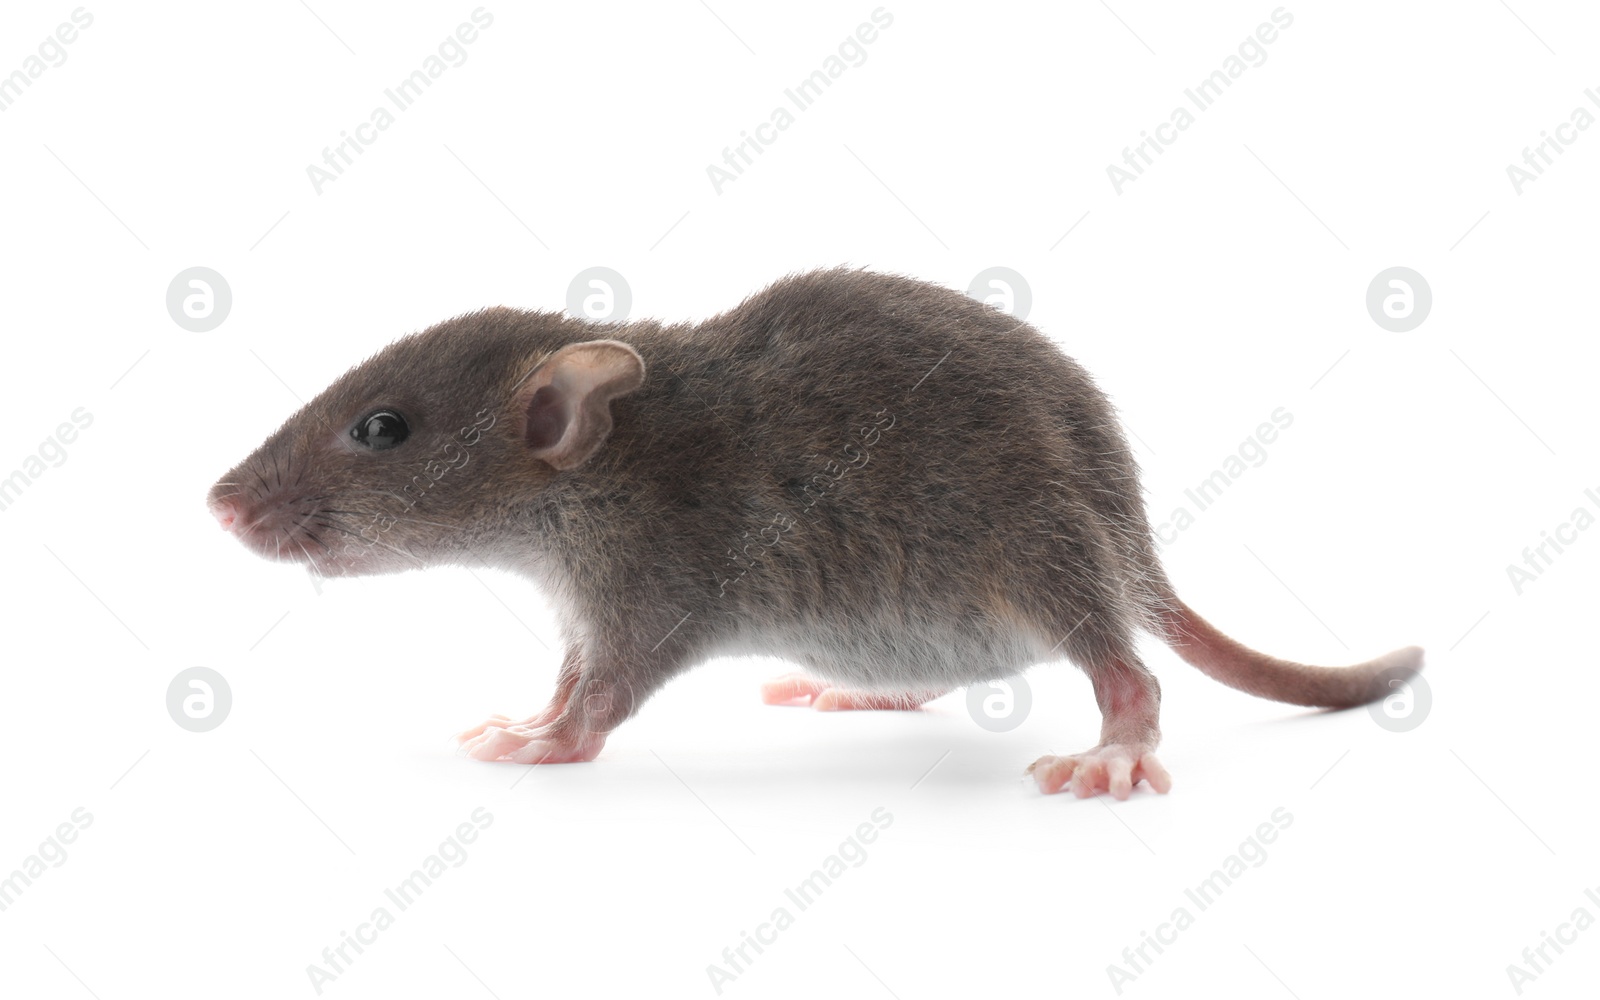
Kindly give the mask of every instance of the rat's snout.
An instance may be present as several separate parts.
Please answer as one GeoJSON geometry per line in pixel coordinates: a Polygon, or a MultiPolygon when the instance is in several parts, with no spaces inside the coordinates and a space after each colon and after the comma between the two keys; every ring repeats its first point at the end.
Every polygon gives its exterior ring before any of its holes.
{"type": "Polygon", "coordinates": [[[261,503],[252,500],[252,492],[239,483],[236,475],[230,475],[217,483],[209,490],[206,500],[207,508],[223,529],[241,538],[247,533],[261,513],[261,503]]]}
{"type": "Polygon", "coordinates": [[[382,560],[374,558],[374,549],[397,553],[415,565],[421,561],[394,538],[395,518],[384,516],[382,510],[363,504],[365,493],[334,493],[321,486],[315,469],[280,455],[277,468],[255,455],[213,485],[206,497],[206,507],[225,532],[253,553],[273,561],[306,564],[319,575],[344,575],[370,570],[382,560]]]}
{"type": "Polygon", "coordinates": [[[234,502],[234,498],[226,495],[220,496],[214,495],[208,499],[208,507],[223,529],[233,531],[242,526],[240,520],[240,513],[238,505],[234,502]]]}
{"type": "Polygon", "coordinates": [[[297,497],[274,492],[262,482],[252,486],[240,485],[248,481],[235,474],[216,484],[207,495],[207,507],[220,526],[247,547],[268,558],[298,560],[301,556],[310,561],[313,542],[321,543],[315,531],[308,528],[308,522],[317,515],[316,507],[297,497]]]}

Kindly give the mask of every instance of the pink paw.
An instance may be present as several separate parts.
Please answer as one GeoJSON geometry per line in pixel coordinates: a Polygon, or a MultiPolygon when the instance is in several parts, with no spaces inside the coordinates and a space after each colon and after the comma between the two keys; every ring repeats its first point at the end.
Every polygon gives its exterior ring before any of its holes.
{"type": "Polygon", "coordinates": [[[478,737],[491,728],[508,728],[513,726],[538,724],[541,720],[540,715],[521,720],[513,720],[503,715],[494,714],[480,724],[456,734],[454,738],[458,744],[463,744],[478,737]]]}
{"type": "Polygon", "coordinates": [[[603,734],[583,733],[576,739],[563,737],[548,725],[538,725],[536,718],[522,723],[492,719],[457,738],[461,741],[460,751],[475,759],[489,761],[507,761],[526,764],[548,764],[592,761],[598,754],[606,741],[603,734]]]}
{"type": "Polygon", "coordinates": [[[1172,785],[1171,777],[1149,749],[1140,745],[1110,744],[1096,747],[1081,754],[1065,756],[1045,756],[1036,761],[1026,770],[1034,776],[1041,791],[1048,794],[1063,790],[1070,784],[1073,794],[1080,798],[1085,798],[1106,790],[1119,800],[1127,800],[1134,786],[1143,778],[1156,792],[1167,793],[1172,785]]]}
{"type": "Polygon", "coordinates": [[[884,692],[855,690],[833,687],[826,682],[796,672],[763,683],[761,692],[764,703],[774,705],[808,705],[820,711],[863,710],[915,710],[945,692],[884,692]]]}

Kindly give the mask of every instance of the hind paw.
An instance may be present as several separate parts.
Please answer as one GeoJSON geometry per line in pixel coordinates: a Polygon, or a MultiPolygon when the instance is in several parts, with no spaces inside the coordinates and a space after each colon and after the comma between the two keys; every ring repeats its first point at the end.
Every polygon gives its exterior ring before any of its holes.
{"type": "Polygon", "coordinates": [[[1070,786],[1074,795],[1084,799],[1105,790],[1119,800],[1127,799],[1134,785],[1145,779],[1156,792],[1167,793],[1172,785],[1171,777],[1147,746],[1114,743],[1096,747],[1083,753],[1066,756],[1045,756],[1036,761],[1027,769],[1034,777],[1041,791],[1048,794],[1061,791],[1070,786]]]}
{"type": "Polygon", "coordinates": [[[808,705],[820,711],[863,710],[914,710],[945,693],[941,691],[917,692],[888,692],[857,690],[834,687],[827,682],[802,674],[789,674],[763,683],[762,698],[767,705],[808,705]]]}

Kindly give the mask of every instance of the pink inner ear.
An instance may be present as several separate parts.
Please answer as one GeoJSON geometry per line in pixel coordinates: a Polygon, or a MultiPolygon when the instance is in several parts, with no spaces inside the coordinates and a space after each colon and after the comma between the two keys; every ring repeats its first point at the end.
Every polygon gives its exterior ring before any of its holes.
{"type": "Polygon", "coordinates": [[[526,411],[525,440],[529,447],[538,450],[551,448],[560,441],[566,429],[568,417],[563,396],[553,385],[546,385],[539,388],[530,399],[526,411]]]}

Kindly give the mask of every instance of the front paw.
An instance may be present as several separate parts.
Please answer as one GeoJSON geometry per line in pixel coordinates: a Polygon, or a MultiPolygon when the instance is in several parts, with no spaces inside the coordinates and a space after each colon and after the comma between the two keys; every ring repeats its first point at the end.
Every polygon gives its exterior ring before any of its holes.
{"type": "Polygon", "coordinates": [[[592,761],[604,746],[605,735],[585,732],[573,737],[565,735],[553,726],[505,721],[505,726],[492,720],[475,735],[465,739],[459,751],[477,760],[504,761],[527,764],[548,764],[592,761]]]}
{"type": "Polygon", "coordinates": [[[493,714],[482,723],[456,734],[454,738],[458,745],[464,744],[474,740],[491,729],[535,724],[540,721],[538,716],[522,720],[513,720],[506,716],[498,714],[493,714]]]}

